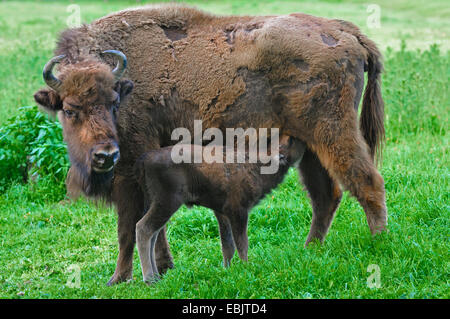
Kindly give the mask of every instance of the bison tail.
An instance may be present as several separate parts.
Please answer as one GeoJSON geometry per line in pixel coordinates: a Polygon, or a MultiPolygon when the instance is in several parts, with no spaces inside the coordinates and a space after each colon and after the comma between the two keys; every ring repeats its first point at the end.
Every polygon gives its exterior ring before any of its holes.
{"type": "Polygon", "coordinates": [[[382,148],[385,137],[384,118],[384,102],[381,94],[380,75],[383,70],[383,65],[381,59],[381,54],[374,43],[364,36],[359,38],[361,44],[368,52],[367,62],[368,80],[364,93],[361,113],[360,118],[360,130],[369,147],[372,158],[381,163],[382,153],[382,148]]]}

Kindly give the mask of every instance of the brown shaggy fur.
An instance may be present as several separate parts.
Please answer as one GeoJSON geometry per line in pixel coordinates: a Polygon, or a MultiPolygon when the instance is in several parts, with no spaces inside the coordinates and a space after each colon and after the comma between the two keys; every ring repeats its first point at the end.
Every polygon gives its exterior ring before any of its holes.
{"type": "MultiPolygon", "coordinates": [[[[173,128],[185,127],[192,131],[194,119],[203,120],[203,129],[237,127],[247,128],[278,127],[281,133],[305,141],[308,147],[299,169],[313,204],[313,219],[307,243],[313,239],[324,239],[341,198],[340,184],[355,196],[365,210],[370,229],[374,234],[385,229],[387,219],[383,181],[374,164],[373,157],[383,140],[383,104],[380,92],[381,55],[373,42],[363,35],[355,25],[341,20],[331,20],[303,14],[276,16],[214,16],[189,7],[174,5],[163,5],[121,11],[107,16],[79,28],[63,31],[55,53],[67,55],[60,67],[60,77],[68,79],[80,69],[93,76],[83,82],[90,88],[93,78],[102,87],[111,85],[104,71],[105,62],[112,68],[113,57],[100,55],[103,50],[114,49],[122,51],[130,62],[124,77],[134,81],[135,90],[120,108],[116,126],[105,110],[99,113],[102,120],[84,130],[63,122],[65,136],[73,142],[69,148],[74,169],[89,173],[85,142],[94,147],[106,136],[120,145],[121,158],[114,170],[114,176],[103,180],[112,185],[109,197],[118,209],[119,256],[116,271],[109,284],[130,279],[136,224],[143,212],[143,196],[132,175],[131,168],[140,155],[150,150],[174,144],[170,138],[173,128]],[[368,81],[364,96],[361,119],[357,123],[357,108],[363,91],[365,70],[368,70],[368,81]],[[91,61],[96,61],[98,70],[90,74],[91,61]],[[103,133],[96,136],[96,129],[103,133]]],[[[67,100],[81,98],[85,89],[71,84],[63,85],[71,93],[49,99],[57,93],[38,93],[36,100],[51,111],[58,111],[67,100]]],[[[160,270],[172,266],[171,257],[164,231],[158,236],[157,261],[160,270]]],[[[106,196],[99,185],[90,193],[106,196]]],[[[85,111],[87,123],[97,116],[85,111]]],[[[105,91],[114,94],[108,86],[105,91]]],[[[93,100],[101,98],[97,93],[93,100]]]]}
{"type": "MultiPolygon", "coordinates": [[[[175,164],[172,160],[172,147],[166,147],[146,153],[138,161],[135,167],[135,175],[143,191],[148,210],[144,216],[136,225],[137,244],[141,262],[144,282],[152,282],[158,275],[154,253],[156,239],[160,230],[182,204],[193,205],[200,205],[213,209],[219,223],[224,265],[228,266],[234,254],[236,246],[241,260],[247,261],[248,242],[247,229],[248,213],[261,199],[282,181],[290,166],[301,160],[306,147],[304,143],[286,136],[281,141],[279,152],[271,155],[272,159],[278,162],[278,171],[273,174],[260,174],[263,162],[238,164],[234,163],[225,163],[226,153],[224,149],[224,163],[185,163],[175,164]]],[[[190,149],[191,156],[197,150],[203,153],[206,147],[191,144],[190,149]]]]}

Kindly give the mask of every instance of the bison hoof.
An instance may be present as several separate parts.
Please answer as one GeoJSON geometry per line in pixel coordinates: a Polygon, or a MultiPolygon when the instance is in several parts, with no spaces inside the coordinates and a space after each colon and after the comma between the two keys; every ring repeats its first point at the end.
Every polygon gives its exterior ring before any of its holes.
{"type": "Polygon", "coordinates": [[[158,274],[152,274],[154,275],[149,275],[145,277],[144,276],[144,281],[148,286],[149,284],[149,286],[154,284],[160,280],[160,275],[158,274]]]}
{"type": "Polygon", "coordinates": [[[124,282],[128,282],[128,281],[132,280],[132,276],[131,275],[123,276],[119,276],[115,274],[114,274],[108,282],[107,281],[107,286],[111,286],[116,284],[124,282]]]}
{"type": "Polygon", "coordinates": [[[371,233],[373,237],[379,237],[379,236],[384,234],[389,233],[389,231],[386,226],[387,225],[380,225],[382,226],[374,227],[371,231],[371,233]]]}
{"type": "Polygon", "coordinates": [[[174,267],[174,263],[171,261],[166,261],[168,262],[158,263],[157,264],[158,271],[160,274],[164,274],[168,271],[166,270],[173,269],[174,267]]]}

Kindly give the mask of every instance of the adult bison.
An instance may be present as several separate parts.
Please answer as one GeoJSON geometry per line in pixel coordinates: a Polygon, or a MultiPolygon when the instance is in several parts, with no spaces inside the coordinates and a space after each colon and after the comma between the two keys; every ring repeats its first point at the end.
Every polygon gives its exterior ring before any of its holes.
{"type": "MultiPolygon", "coordinates": [[[[103,197],[115,204],[118,211],[119,255],[115,272],[108,284],[113,284],[131,278],[136,224],[143,214],[143,197],[134,179],[132,167],[138,157],[148,150],[174,144],[170,136],[174,128],[183,127],[193,130],[194,119],[203,120],[203,128],[280,128],[280,134],[293,136],[305,142],[308,148],[298,168],[312,202],[313,214],[311,227],[306,244],[315,239],[324,239],[342,196],[340,184],[355,196],[364,209],[372,234],[384,230],[387,222],[384,183],[374,164],[374,156],[380,148],[384,134],[383,117],[384,109],[379,83],[382,67],[378,48],[350,22],[324,19],[303,14],[276,16],[214,16],[185,6],[165,5],[126,10],[112,14],[81,27],[64,31],[59,38],[56,55],[44,68],[44,79],[50,88],[37,91],[34,99],[49,112],[58,112],[71,159],[70,186],[77,185],[88,196],[103,197]],[[359,126],[357,122],[357,109],[363,91],[365,70],[368,74],[359,126]],[[59,76],[53,76],[52,69],[59,62],[59,76]],[[118,66],[112,70],[116,60],[120,60],[118,66]],[[127,69],[125,55],[129,63],[127,69]]],[[[164,271],[173,264],[164,230],[158,237],[156,256],[159,270],[164,271]]]]}

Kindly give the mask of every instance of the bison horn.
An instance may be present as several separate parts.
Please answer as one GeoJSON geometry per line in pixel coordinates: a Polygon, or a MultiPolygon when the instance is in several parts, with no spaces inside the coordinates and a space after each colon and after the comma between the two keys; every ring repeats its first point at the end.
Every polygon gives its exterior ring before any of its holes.
{"type": "Polygon", "coordinates": [[[58,91],[60,87],[62,82],[52,74],[54,66],[54,65],[60,62],[65,56],[66,55],[60,55],[54,57],[45,64],[43,71],[43,78],[47,85],[51,88],[56,91],[58,91]]]}
{"type": "Polygon", "coordinates": [[[123,74],[127,66],[127,59],[125,55],[121,51],[115,50],[107,50],[102,52],[104,54],[110,54],[118,58],[118,63],[116,67],[112,70],[113,75],[114,75],[116,80],[119,80],[123,74]]]}

